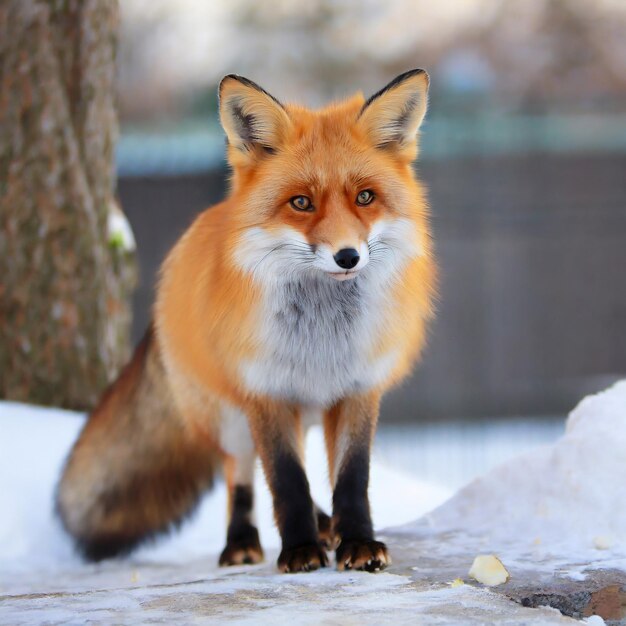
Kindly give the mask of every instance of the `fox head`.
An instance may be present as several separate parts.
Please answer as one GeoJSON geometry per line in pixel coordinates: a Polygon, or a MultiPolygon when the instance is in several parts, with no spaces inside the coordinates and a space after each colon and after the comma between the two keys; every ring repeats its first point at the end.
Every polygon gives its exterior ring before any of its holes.
{"type": "Polygon", "coordinates": [[[390,276],[410,259],[424,253],[428,246],[425,206],[420,186],[414,176],[412,164],[417,155],[418,131],[426,111],[429,80],[425,71],[417,69],[402,74],[367,100],[360,94],[317,111],[294,105],[284,105],[250,80],[234,75],[225,76],[220,85],[220,118],[227,136],[229,162],[233,171],[232,203],[237,234],[233,261],[256,278],[264,280],[280,280],[290,276],[315,275],[325,280],[349,280],[361,275],[374,274],[390,276]]]}

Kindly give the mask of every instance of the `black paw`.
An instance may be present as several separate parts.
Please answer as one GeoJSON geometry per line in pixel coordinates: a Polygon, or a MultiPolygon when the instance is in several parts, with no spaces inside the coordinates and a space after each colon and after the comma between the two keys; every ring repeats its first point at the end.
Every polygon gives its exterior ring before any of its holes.
{"type": "Polygon", "coordinates": [[[287,549],[283,549],[280,554],[277,564],[280,571],[286,573],[305,572],[315,570],[328,565],[328,559],[322,546],[318,543],[313,543],[287,549]]]}
{"type": "Polygon", "coordinates": [[[255,564],[263,561],[264,555],[260,543],[257,529],[250,525],[245,530],[245,532],[234,538],[229,537],[226,546],[222,552],[219,559],[219,566],[225,566],[248,564],[255,564]]]}
{"type": "Polygon", "coordinates": [[[330,551],[335,549],[337,545],[338,539],[333,530],[331,518],[327,514],[320,510],[317,510],[317,517],[318,533],[320,542],[325,549],[330,551]]]}
{"type": "Polygon", "coordinates": [[[336,551],[336,560],[338,570],[362,570],[370,572],[380,571],[392,563],[384,543],[373,540],[347,540],[340,543],[336,551]]]}

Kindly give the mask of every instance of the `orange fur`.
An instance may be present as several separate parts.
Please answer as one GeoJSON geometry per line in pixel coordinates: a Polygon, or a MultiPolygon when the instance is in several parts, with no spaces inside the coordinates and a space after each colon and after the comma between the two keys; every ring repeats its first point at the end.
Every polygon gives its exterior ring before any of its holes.
{"type": "Polygon", "coordinates": [[[185,373],[180,398],[189,419],[211,420],[195,403],[186,386],[189,381],[203,391],[195,397],[202,398],[205,393],[226,399],[248,413],[260,398],[249,392],[237,369],[242,360],[253,357],[258,348],[259,305],[262,287],[233,263],[242,231],[260,225],[270,231],[288,226],[298,231],[311,243],[328,243],[337,248],[366,237],[373,223],[384,216],[402,216],[411,221],[422,254],[401,270],[387,296],[390,303],[385,332],[374,347],[372,358],[395,347],[400,355],[393,373],[375,390],[381,394],[402,380],[410,371],[425,342],[425,325],[432,315],[436,278],[426,203],[422,186],[411,169],[415,151],[401,152],[377,150],[356,119],[365,99],[359,95],[316,112],[296,106],[286,106],[291,125],[278,154],[245,161],[235,146],[229,147],[229,159],[233,167],[232,190],[227,200],[202,213],[172,251],[163,266],[156,308],[157,329],[166,353],[169,368],[185,373]],[[289,198],[301,194],[313,197],[318,208],[314,213],[298,213],[289,206],[289,198]],[[362,187],[377,190],[375,205],[360,211],[354,206],[354,198],[362,187]]]}
{"type": "Polygon", "coordinates": [[[341,539],[337,552],[340,568],[382,569],[389,561],[385,546],[373,539],[367,494],[369,452],[382,395],[409,374],[425,343],[427,321],[432,317],[436,278],[426,200],[411,165],[417,154],[417,131],[425,113],[428,79],[422,70],[401,75],[367,102],[360,94],[315,112],[295,105],[284,106],[248,80],[234,76],[225,77],[220,87],[220,116],[227,135],[233,185],[226,200],[202,213],[170,252],[162,267],[155,306],[155,329],[94,412],[71,455],[59,489],[59,508],[68,530],[84,543],[86,552],[100,558],[130,548],[138,539],[182,518],[212,474],[212,457],[219,453],[225,462],[231,524],[221,564],[256,562],[263,554],[251,519],[253,454],[259,454],[274,497],[275,515],[284,543],[278,566],[285,571],[309,570],[327,564],[319,538],[328,546],[341,539]],[[323,415],[331,478],[335,489],[333,522],[311,501],[303,468],[303,420],[312,411],[323,415]],[[131,509],[134,489],[151,508],[150,514],[138,514],[131,509]],[[165,476],[177,499],[149,481],[154,476],[165,476]],[[341,265],[340,253],[348,251],[354,264],[341,265]],[[117,460],[116,471],[108,478],[105,463],[117,460]],[[134,441],[139,453],[133,457],[127,442],[134,441]],[[185,468],[185,454],[190,454],[194,464],[185,468]],[[125,464],[133,470],[126,480],[125,464]],[[207,463],[199,461],[206,449],[207,463]]]}

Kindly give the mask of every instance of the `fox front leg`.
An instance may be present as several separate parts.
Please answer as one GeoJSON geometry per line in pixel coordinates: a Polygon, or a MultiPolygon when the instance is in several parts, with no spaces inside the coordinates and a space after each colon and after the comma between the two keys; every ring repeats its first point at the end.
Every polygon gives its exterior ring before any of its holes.
{"type": "Polygon", "coordinates": [[[315,570],[328,564],[327,556],[319,539],[315,508],[310,494],[309,485],[300,456],[298,447],[299,416],[295,409],[279,405],[263,406],[251,416],[250,423],[253,436],[273,498],[274,512],[282,543],[282,549],[277,562],[279,570],[290,573],[315,570]]]}
{"type": "Polygon", "coordinates": [[[254,564],[263,561],[264,555],[260,543],[258,531],[253,521],[254,493],[254,468],[255,456],[252,448],[247,455],[242,453],[236,456],[228,456],[224,466],[228,496],[228,518],[227,543],[219,558],[219,564],[222,566],[248,564],[254,564]]]}
{"type": "Polygon", "coordinates": [[[333,491],[333,529],[340,540],[335,553],[338,570],[354,569],[373,572],[382,570],[391,563],[385,544],[375,540],[371,518],[368,495],[370,451],[377,420],[380,396],[376,395],[366,395],[343,400],[325,414],[324,426],[333,491]]]}

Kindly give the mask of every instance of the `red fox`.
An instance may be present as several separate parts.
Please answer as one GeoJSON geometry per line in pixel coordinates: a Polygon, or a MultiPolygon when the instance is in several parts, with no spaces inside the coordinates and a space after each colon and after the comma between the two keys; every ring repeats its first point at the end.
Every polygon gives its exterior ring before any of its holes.
{"type": "Polygon", "coordinates": [[[257,563],[264,558],[253,516],[253,470],[258,454],[272,494],[276,523],[283,541],[277,567],[284,572],[310,571],[328,565],[327,550],[335,550],[337,568],[377,571],[391,563],[385,544],[375,540],[368,499],[370,451],[382,394],[407,376],[425,342],[425,327],[432,316],[436,274],[424,192],[413,171],[419,128],[427,109],[428,74],[418,69],[402,74],[366,101],[361,94],[317,111],[281,103],[256,84],[235,74],[224,77],[219,88],[220,117],[226,136],[232,183],[227,200],[201,213],[169,253],[161,269],[152,324],[131,360],[94,409],[68,458],[57,491],[57,511],[85,557],[96,560],[126,553],[144,540],[178,525],[192,510],[222,464],[229,495],[229,527],[220,565],[257,563]],[[306,428],[317,418],[323,423],[333,495],[331,518],[313,503],[303,465],[303,441],[306,428]]]}

